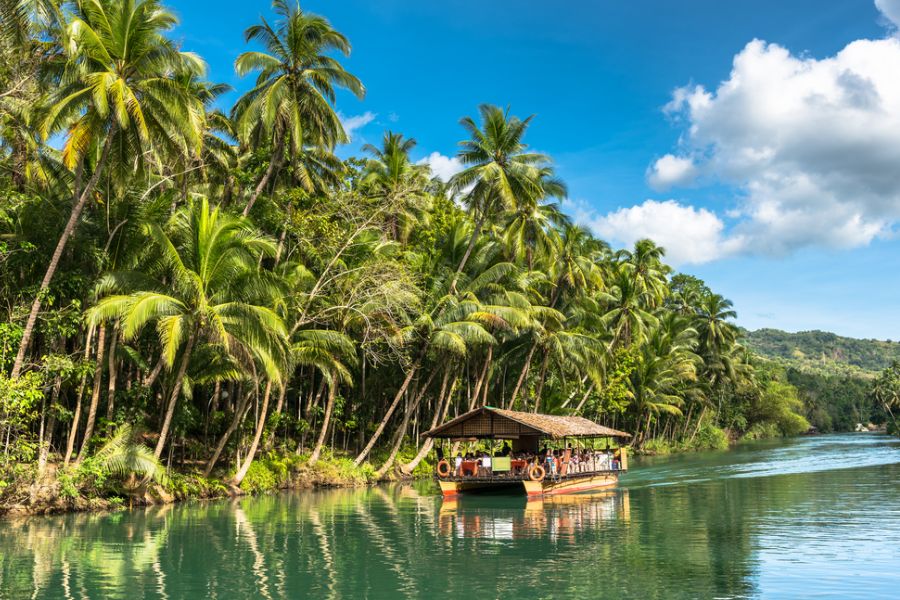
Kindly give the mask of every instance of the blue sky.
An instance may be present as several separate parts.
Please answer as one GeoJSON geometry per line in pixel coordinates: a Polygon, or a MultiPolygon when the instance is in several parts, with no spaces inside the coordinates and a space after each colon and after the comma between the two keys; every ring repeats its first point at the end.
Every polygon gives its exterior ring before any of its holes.
{"type": "MultiPolygon", "coordinates": [[[[771,1],[573,1],[555,5],[529,0],[423,2],[404,0],[319,2],[304,2],[304,8],[327,16],[352,41],[353,53],[344,63],[369,89],[363,102],[342,94],[337,107],[353,129],[353,142],[340,153],[347,156],[389,128],[418,139],[416,158],[430,161],[437,172],[452,172],[456,144],[464,135],[457,121],[485,102],[508,105],[517,116],[537,115],[526,139],[534,149],[551,154],[570,189],[569,211],[617,246],[646,234],[659,240],[681,270],[697,275],[735,303],[741,326],[795,330],[823,329],[858,337],[900,339],[900,244],[895,234],[900,217],[900,110],[900,45],[893,22],[900,20],[900,0],[771,1]]],[[[239,93],[251,83],[234,75],[233,60],[245,48],[242,30],[270,11],[268,1],[221,0],[213,4],[173,0],[169,4],[182,19],[176,34],[185,49],[199,52],[210,64],[210,79],[230,83],[239,93]]]]}

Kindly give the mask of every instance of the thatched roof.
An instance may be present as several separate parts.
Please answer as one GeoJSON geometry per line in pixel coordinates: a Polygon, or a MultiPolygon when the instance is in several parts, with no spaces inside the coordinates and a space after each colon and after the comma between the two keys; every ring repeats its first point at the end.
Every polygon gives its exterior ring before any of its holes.
{"type": "Polygon", "coordinates": [[[525,436],[536,436],[553,438],[574,437],[606,437],[629,438],[630,434],[600,425],[582,417],[549,415],[507,410],[490,407],[482,407],[466,413],[421,435],[425,437],[438,438],[514,438],[525,436]]]}

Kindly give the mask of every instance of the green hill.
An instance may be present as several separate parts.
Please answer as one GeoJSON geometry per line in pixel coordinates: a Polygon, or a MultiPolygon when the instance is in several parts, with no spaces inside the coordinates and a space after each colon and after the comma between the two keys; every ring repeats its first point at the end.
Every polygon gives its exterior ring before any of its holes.
{"type": "Polygon", "coordinates": [[[887,367],[895,360],[900,360],[900,343],[870,339],[858,339],[840,336],[833,333],[820,331],[808,331],[792,333],[774,329],[761,329],[754,331],[743,331],[745,345],[758,354],[802,371],[819,373],[828,375],[851,374],[862,376],[871,376],[887,367]]]}
{"type": "Polygon", "coordinates": [[[821,331],[790,333],[774,329],[762,329],[754,331],[742,331],[744,344],[758,355],[785,367],[788,381],[797,388],[805,408],[804,413],[812,425],[821,431],[852,431],[857,423],[878,422],[880,411],[874,403],[870,392],[873,378],[895,360],[900,360],[900,343],[870,339],[855,339],[821,331]]]}

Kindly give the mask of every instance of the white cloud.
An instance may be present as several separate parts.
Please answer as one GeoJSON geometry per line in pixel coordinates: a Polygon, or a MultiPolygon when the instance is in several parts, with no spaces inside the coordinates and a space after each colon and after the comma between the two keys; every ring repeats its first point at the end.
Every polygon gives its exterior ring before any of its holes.
{"type": "Polygon", "coordinates": [[[688,184],[697,176],[697,170],[692,159],[683,157],[678,157],[671,154],[666,154],[655,162],[648,172],[648,182],[655,190],[664,190],[674,186],[679,186],[688,184]]]}
{"type": "Polygon", "coordinates": [[[447,157],[438,152],[433,152],[426,157],[418,161],[417,164],[427,164],[431,169],[432,173],[446,183],[454,175],[465,168],[459,159],[455,157],[447,157]]]}
{"type": "MultiPolygon", "coordinates": [[[[894,38],[853,41],[833,57],[818,59],[794,56],[783,47],[754,39],[734,59],[731,75],[713,91],[699,86],[677,89],[665,111],[684,117],[686,128],[680,156],[662,157],[650,172],[664,181],[676,181],[684,171],[693,169],[737,187],[740,192],[740,205],[729,213],[739,220],[729,236],[748,251],[781,254],[806,246],[845,248],[865,245],[877,237],[890,235],[900,219],[900,76],[900,40],[894,38]]],[[[900,0],[878,0],[879,9],[896,24],[900,15],[900,0]]]]}
{"type": "Polygon", "coordinates": [[[356,131],[364,127],[373,121],[378,116],[370,111],[366,111],[365,113],[358,115],[347,116],[339,112],[338,115],[340,121],[349,139],[352,139],[356,131]]]}
{"type": "Polygon", "coordinates": [[[891,23],[895,28],[900,27],[900,0],[875,0],[875,4],[878,9],[891,23]]]}
{"type": "Polygon", "coordinates": [[[625,246],[632,246],[638,239],[649,238],[666,249],[667,262],[674,265],[706,263],[726,256],[738,249],[741,241],[734,239],[726,239],[723,235],[725,225],[719,217],[709,210],[681,204],[674,200],[660,201],[649,199],[639,205],[621,208],[605,215],[598,215],[587,208],[583,203],[567,201],[566,208],[574,214],[575,220],[585,225],[602,237],[625,246]]]}

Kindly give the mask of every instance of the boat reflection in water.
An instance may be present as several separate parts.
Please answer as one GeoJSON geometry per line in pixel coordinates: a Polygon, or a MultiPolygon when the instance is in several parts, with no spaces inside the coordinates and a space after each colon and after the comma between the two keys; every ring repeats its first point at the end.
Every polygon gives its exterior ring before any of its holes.
{"type": "Polygon", "coordinates": [[[525,499],[499,495],[466,496],[444,500],[439,510],[439,530],[442,535],[457,538],[473,538],[503,540],[514,540],[534,538],[573,539],[577,533],[590,529],[597,529],[610,522],[628,522],[630,518],[630,506],[628,490],[612,490],[586,494],[538,497],[525,499]]]}

